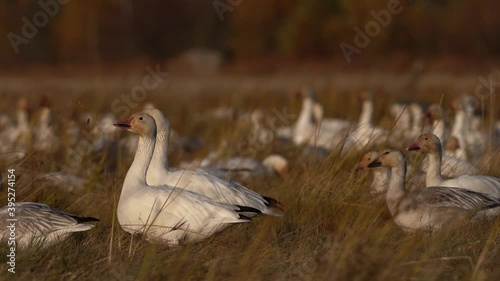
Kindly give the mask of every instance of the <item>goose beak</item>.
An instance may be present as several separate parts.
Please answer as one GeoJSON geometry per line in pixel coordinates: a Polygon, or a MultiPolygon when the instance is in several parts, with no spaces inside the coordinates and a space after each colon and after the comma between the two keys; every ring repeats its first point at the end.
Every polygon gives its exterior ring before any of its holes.
{"type": "Polygon", "coordinates": [[[380,159],[375,159],[375,160],[368,164],[369,169],[370,168],[381,167],[382,165],[382,163],[378,160],[380,159]]]}
{"type": "Polygon", "coordinates": [[[119,122],[112,124],[116,127],[117,127],[128,130],[129,129],[131,129],[131,123],[133,119],[133,116],[132,118],[119,122]]]}
{"type": "Polygon", "coordinates": [[[406,151],[415,151],[420,150],[420,147],[418,143],[416,142],[412,144],[406,148],[406,151]]]}

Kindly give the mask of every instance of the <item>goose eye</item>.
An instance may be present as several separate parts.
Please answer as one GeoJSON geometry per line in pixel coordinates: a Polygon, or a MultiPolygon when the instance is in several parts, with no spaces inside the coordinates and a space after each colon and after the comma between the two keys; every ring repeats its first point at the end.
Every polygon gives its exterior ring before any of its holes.
{"type": "Polygon", "coordinates": [[[370,161],[371,159],[369,156],[368,160],[370,161]]]}
{"type": "Polygon", "coordinates": [[[426,140],[428,140],[427,136],[425,139],[426,140]]]}
{"type": "Polygon", "coordinates": [[[143,117],[140,117],[139,120],[143,120],[143,117]]]}
{"type": "Polygon", "coordinates": [[[390,153],[388,151],[384,153],[384,155],[388,155],[390,153]]]}

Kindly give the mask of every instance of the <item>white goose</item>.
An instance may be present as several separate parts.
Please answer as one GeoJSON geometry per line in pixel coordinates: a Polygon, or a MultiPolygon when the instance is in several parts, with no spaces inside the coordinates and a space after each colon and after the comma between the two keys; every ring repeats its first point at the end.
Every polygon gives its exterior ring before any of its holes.
{"type": "Polygon", "coordinates": [[[407,138],[408,135],[411,131],[411,115],[410,110],[407,106],[403,104],[395,103],[390,107],[390,111],[391,115],[394,119],[394,124],[392,133],[395,139],[399,140],[407,138]]]}
{"type": "Polygon", "coordinates": [[[154,154],[147,172],[147,183],[153,185],[160,185],[165,184],[170,186],[174,186],[201,194],[217,202],[251,207],[256,209],[267,215],[284,216],[284,211],[280,203],[275,199],[263,196],[235,182],[227,181],[217,177],[201,171],[184,170],[170,171],[168,163],[168,145],[170,133],[170,123],[160,110],[156,109],[146,109],[144,112],[150,115],[154,118],[158,129],[154,154]]]}
{"type": "Polygon", "coordinates": [[[331,150],[334,149],[337,144],[341,142],[352,124],[345,120],[330,118],[323,118],[323,110],[320,104],[315,101],[312,90],[304,86],[298,93],[297,95],[303,99],[301,111],[295,125],[293,126],[292,139],[295,145],[300,145],[307,144],[324,148],[331,150]]]}
{"type": "Polygon", "coordinates": [[[211,174],[224,179],[228,176],[234,175],[238,180],[247,181],[258,178],[265,178],[270,177],[276,174],[281,177],[286,177],[288,173],[288,161],[283,156],[275,154],[271,154],[262,161],[262,162],[253,158],[245,157],[233,157],[220,160],[206,167],[200,168],[203,170],[211,174]]]}
{"type": "Polygon", "coordinates": [[[435,135],[440,139],[441,143],[444,143],[445,139],[445,133],[446,127],[444,117],[444,111],[441,106],[437,105],[438,104],[434,104],[430,106],[429,107],[426,113],[426,117],[430,119],[432,122],[432,127],[431,132],[435,135]]]}
{"type": "Polygon", "coordinates": [[[370,91],[360,96],[360,100],[362,101],[362,109],[358,123],[356,128],[348,137],[344,146],[343,152],[347,152],[350,148],[354,147],[358,149],[362,149],[366,147],[370,144],[379,144],[383,143],[386,139],[387,135],[386,131],[373,125],[373,114],[374,112],[373,95],[370,91]]]}
{"type": "Polygon", "coordinates": [[[411,112],[412,123],[411,127],[410,136],[411,138],[415,138],[419,136],[422,132],[423,126],[423,112],[422,108],[419,104],[415,103],[411,103],[409,106],[410,114],[411,112]]]}
{"type": "Polygon", "coordinates": [[[42,107],[40,111],[40,115],[39,117],[38,124],[34,133],[34,149],[40,151],[47,151],[57,145],[57,138],[54,133],[51,123],[52,123],[51,116],[51,112],[49,107],[42,107]]]}
{"type": "Polygon", "coordinates": [[[410,192],[406,191],[405,186],[406,162],[403,153],[399,150],[387,150],[368,165],[369,168],[380,167],[391,167],[391,175],[386,196],[386,202],[396,224],[404,230],[408,231],[420,229],[436,231],[448,224],[456,223],[468,218],[471,214],[479,216],[484,214],[483,212],[493,208],[500,207],[500,200],[489,195],[465,189],[436,186],[414,190],[410,192]]]}
{"type": "Polygon", "coordinates": [[[15,207],[15,216],[11,216],[8,205],[0,209],[0,217],[2,218],[0,228],[0,240],[8,240],[10,233],[9,227],[11,223],[15,225],[16,238],[15,242],[18,247],[24,248],[32,245],[46,247],[55,243],[63,240],[68,237],[71,233],[85,231],[95,227],[91,224],[85,224],[85,222],[100,221],[92,217],[79,217],[44,204],[31,202],[16,202],[15,207]],[[18,219],[14,222],[9,222],[13,218],[18,219]]]}
{"type": "MultiPolygon", "coordinates": [[[[478,192],[484,193],[500,199],[500,179],[495,177],[480,175],[462,175],[455,178],[444,179],[441,172],[442,158],[442,145],[437,136],[432,134],[422,134],[414,143],[407,148],[407,150],[419,150],[427,154],[428,164],[429,166],[427,170],[426,181],[426,186],[442,186],[453,187],[472,190],[478,192]]],[[[464,163],[463,161],[458,163],[464,163]]]]}
{"type": "Polygon", "coordinates": [[[139,135],[139,141],[134,160],[126,175],[119,201],[117,211],[118,220],[122,228],[127,232],[133,234],[140,233],[146,235],[147,239],[166,243],[170,245],[176,245],[182,242],[195,242],[200,241],[236,223],[244,223],[252,221],[245,215],[255,215],[261,211],[249,207],[230,205],[216,202],[200,194],[183,189],[165,185],[157,186],[151,186],[146,183],[146,174],[155,148],[156,136],[156,125],[154,119],[147,113],[135,113],[127,120],[115,124],[115,126],[128,130],[139,135]]]}

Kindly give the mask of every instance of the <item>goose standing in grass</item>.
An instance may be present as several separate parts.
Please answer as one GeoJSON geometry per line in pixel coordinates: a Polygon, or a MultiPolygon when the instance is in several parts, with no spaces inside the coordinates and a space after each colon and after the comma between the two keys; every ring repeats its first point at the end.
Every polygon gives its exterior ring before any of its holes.
{"type": "Polygon", "coordinates": [[[40,114],[37,127],[35,128],[34,137],[34,149],[40,151],[51,151],[53,147],[57,145],[57,138],[54,133],[52,126],[51,111],[49,107],[41,107],[40,114]]]}
{"type": "Polygon", "coordinates": [[[8,206],[6,206],[0,209],[0,217],[2,217],[2,224],[0,227],[0,240],[8,240],[10,234],[9,225],[15,222],[16,246],[23,248],[30,246],[29,245],[46,247],[55,243],[63,240],[68,237],[71,233],[76,232],[87,231],[95,226],[91,224],[86,224],[86,222],[100,221],[92,217],[79,217],[44,204],[31,202],[15,202],[15,216],[12,216],[8,206]],[[9,222],[8,219],[18,219],[14,222],[9,222]]]}
{"type": "Polygon", "coordinates": [[[390,108],[390,113],[394,120],[394,124],[392,134],[394,139],[398,140],[402,140],[406,139],[411,131],[411,115],[410,110],[407,106],[403,104],[395,103],[390,108]]]}
{"type": "Polygon", "coordinates": [[[426,182],[426,186],[443,186],[467,189],[487,194],[500,199],[500,179],[495,177],[480,175],[461,175],[455,178],[444,179],[441,172],[442,160],[442,146],[438,137],[433,134],[421,134],[414,143],[407,148],[407,150],[420,150],[426,154],[429,167],[427,169],[426,182]]]}
{"type": "Polygon", "coordinates": [[[148,240],[163,242],[173,246],[183,242],[195,242],[203,240],[235,223],[244,223],[252,221],[248,216],[256,216],[260,211],[250,207],[225,204],[216,202],[200,194],[183,189],[165,185],[155,186],[146,184],[146,174],[155,149],[156,137],[156,125],[153,117],[145,113],[135,113],[127,120],[114,124],[116,126],[139,135],[139,140],[134,160],[126,175],[118,204],[117,213],[118,220],[122,228],[127,232],[133,234],[140,233],[146,235],[148,240]]]}
{"type": "Polygon", "coordinates": [[[411,114],[411,118],[412,122],[411,128],[409,136],[411,138],[415,138],[422,134],[423,126],[423,116],[424,116],[422,108],[419,104],[415,103],[411,103],[409,106],[409,110],[411,114]]]}
{"type": "Polygon", "coordinates": [[[359,98],[362,103],[362,111],[356,128],[348,137],[342,151],[345,152],[352,148],[362,149],[366,147],[371,144],[380,144],[385,141],[387,136],[387,132],[381,128],[375,127],[373,124],[373,114],[374,112],[373,95],[371,92],[367,92],[362,95],[361,94],[359,98]]]}
{"type": "Polygon", "coordinates": [[[160,110],[156,109],[147,109],[143,111],[153,117],[158,128],[157,132],[156,143],[153,156],[147,172],[147,183],[153,185],[160,185],[164,184],[181,188],[201,194],[217,202],[228,204],[252,207],[267,215],[282,216],[285,214],[281,204],[275,199],[263,196],[235,182],[227,181],[202,171],[184,170],[170,171],[168,161],[168,149],[170,133],[170,124],[168,120],[160,110]]]}
{"type": "Polygon", "coordinates": [[[446,225],[458,222],[468,218],[473,215],[482,216],[484,211],[500,207],[500,199],[486,194],[465,189],[436,186],[415,190],[408,192],[405,187],[406,161],[403,154],[400,150],[386,150],[367,166],[371,168],[380,167],[387,167],[391,168],[391,174],[386,195],[386,202],[396,224],[404,230],[415,230],[420,229],[436,231],[446,225]]]}
{"type": "Polygon", "coordinates": [[[304,87],[298,92],[297,96],[302,98],[302,107],[298,118],[293,128],[293,136],[292,138],[295,145],[300,145],[307,144],[325,148],[330,150],[335,148],[337,144],[342,141],[346,133],[345,133],[351,126],[349,122],[339,119],[327,118],[323,118],[323,111],[321,106],[315,101],[313,92],[310,88],[304,87]]]}

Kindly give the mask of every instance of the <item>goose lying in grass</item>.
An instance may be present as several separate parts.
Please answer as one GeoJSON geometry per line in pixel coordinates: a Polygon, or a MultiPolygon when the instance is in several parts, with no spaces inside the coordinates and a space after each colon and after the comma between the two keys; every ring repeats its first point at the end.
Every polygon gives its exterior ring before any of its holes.
{"type": "Polygon", "coordinates": [[[280,216],[284,216],[284,211],[281,204],[275,199],[263,196],[235,182],[225,180],[202,171],[182,170],[170,171],[168,163],[168,144],[170,132],[170,123],[159,109],[146,109],[144,112],[150,115],[154,118],[158,129],[157,134],[153,157],[149,166],[147,173],[147,183],[153,185],[164,185],[174,186],[201,194],[217,202],[228,204],[252,207],[267,215],[280,216]]]}
{"type": "Polygon", "coordinates": [[[24,248],[32,245],[46,247],[55,243],[63,240],[68,237],[71,233],[76,232],[87,231],[95,226],[91,224],[84,224],[87,222],[100,221],[92,217],[79,217],[44,204],[31,202],[15,202],[15,216],[11,215],[11,211],[8,205],[0,209],[1,224],[0,229],[0,240],[8,240],[10,236],[10,231],[9,226],[15,223],[15,242],[17,247],[24,248]],[[9,219],[16,219],[16,221],[9,221],[9,219]]]}
{"type": "Polygon", "coordinates": [[[426,181],[426,186],[444,186],[469,189],[478,192],[484,193],[500,199],[500,179],[495,177],[480,175],[462,175],[455,178],[446,179],[441,175],[442,155],[442,147],[439,138],[433,134],[421,134],[414,143],[407,148],[407,150],[419,150],[426,153],[429,166],[427,170],[426,181]]]}
{"type": "Polygon", "coordinates": [[[200,194],[183,189],[165,185],[154,186],[146,184],[146,174],[155,148],[156,136],[156,127],[155,120],[147,113],[135,113],[127,120],[115,124],[115,126],[128,130],[139,135],[139,140],[134,160],[127,173],[120,196],[117,211],[118,220],[122,228],[127,232],[133,234],[139,233],[145,235],[150,240],[162,242],[172,245],[176,245],[182,242],[195,242],[203,240],[235,223],[245,223],[251,221],[249,217],[260,214],[259,210],[250,207],[225,204],[214,201],[200,194]]]}
{"type": "Polygon", "coordinates": [[[445,187],[429,187],[408,192],[405,188],[406,161],[403,154],[400,150],[387,150],[368,165],[369,168],[380,167],[391,167],[391,175],[386,196],[386,202],[396,224],[404,230],[410,230],[425,229],[435,231],[440,229],[447,224],[455,223],[468,218],[474,215],[483,215],[483,212],[490,209],[500,207],[500,199],[486,194],[465,189],[445,187]]]}
{"type": "Polygon", "coordinates": [[[221,178],[227,178],[227,176],[233,176],[239,180],[247,182],[253,179],[261,179],[277,175],[281,177],[286,177],[288,174],[288,161],[283,157],[276,154],[271,154],[262,161],[247,157],[234,157],[220,160],[213,163],[206,167],[200,168],[210,174],[215,175],[221,178]]]}

